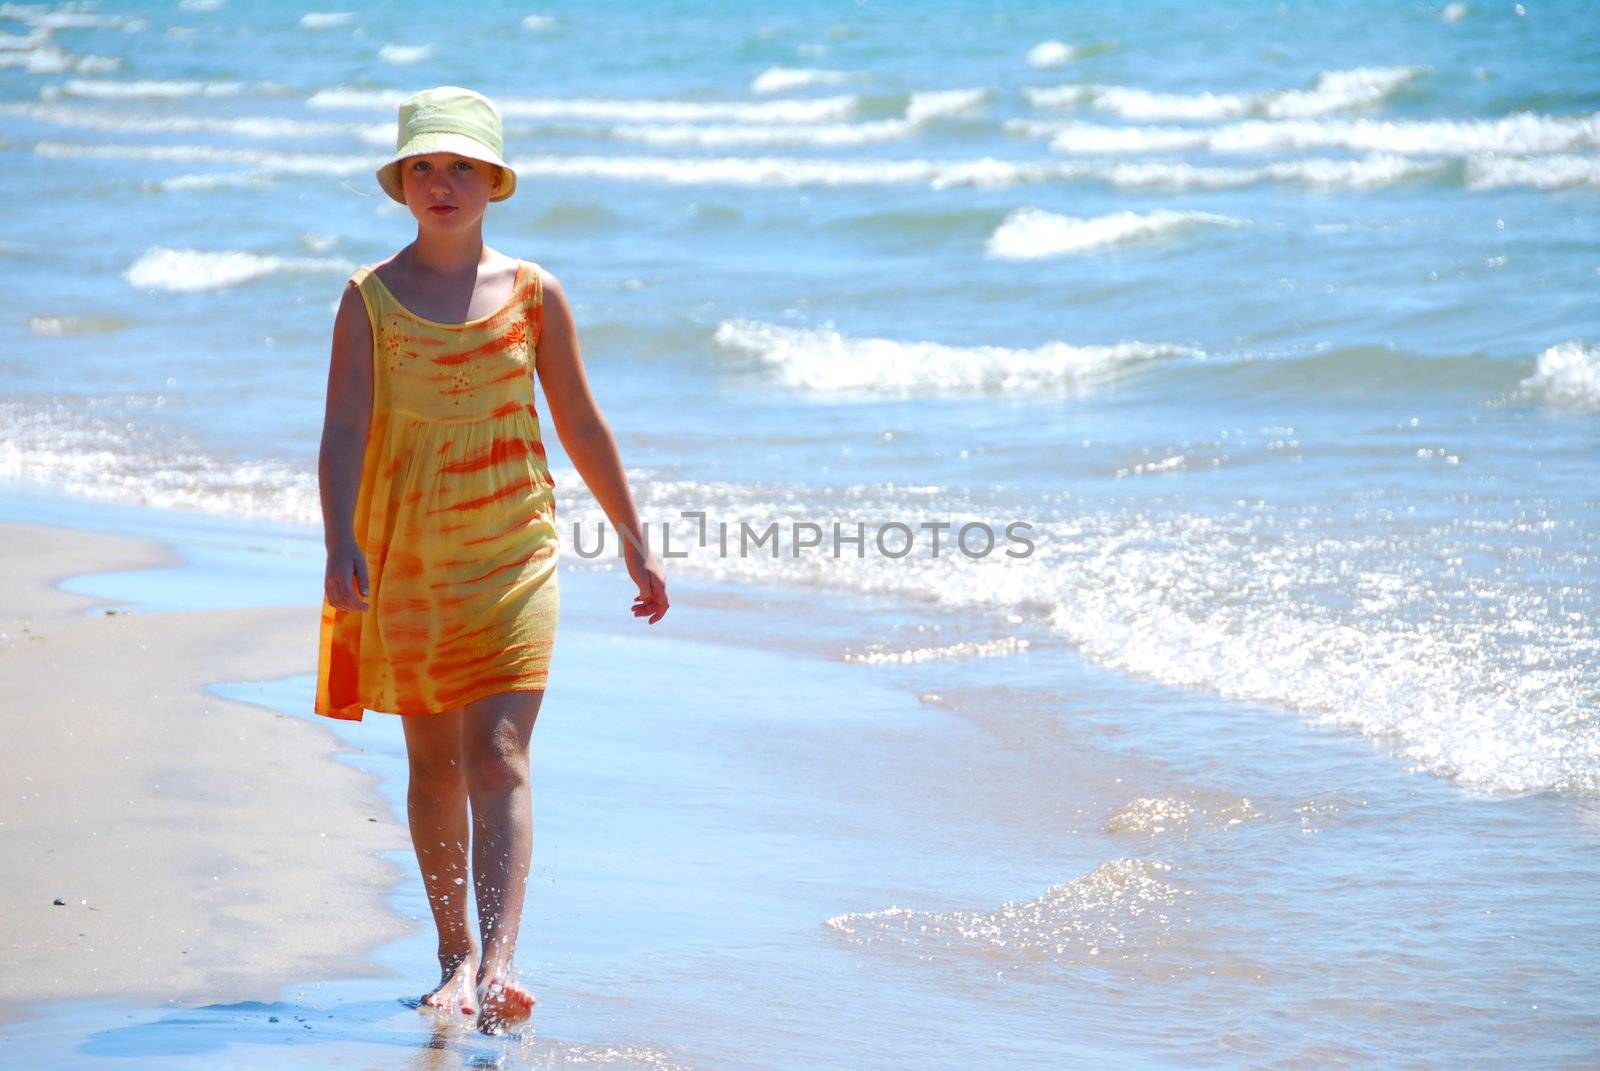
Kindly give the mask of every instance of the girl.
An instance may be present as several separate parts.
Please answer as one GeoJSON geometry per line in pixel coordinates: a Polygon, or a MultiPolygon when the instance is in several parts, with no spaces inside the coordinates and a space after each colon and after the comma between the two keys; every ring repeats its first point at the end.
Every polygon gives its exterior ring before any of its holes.
{"type": "Polygon", "coordinates": [[[487,204],[513,195],[517,176],[502,158],[501,116],[487,98],[455,86],[416,94],[400,106],[397,152],[377,173],[380,186],[415,217],[416,239],[383,263],[358,270],[347,284],[335,321],[319,475],[327,554],[315,710],[326,716],[360,721],[365,709],[402,715],[409,762],[408,819],[437,934],[441,982],[421,1000],[425,1006],[474,1016],[486,1032],[526,1018],[535,1000],[513,974],[513,959],[530,860],[529,740],[543,694],[558,612],[556,511],[532,388],[539,379],[561,444],[623,540],[628,571],[638,590],[632,613],[655,624],[669,609],[663,569],[648,552],[612,435],[588,388],[570,311],[558,280],[537,266],[486,247],[481,228],[487,204]],[[478,909],[478,946],[469,927],[466,892],[469,874],[478,909]]]}

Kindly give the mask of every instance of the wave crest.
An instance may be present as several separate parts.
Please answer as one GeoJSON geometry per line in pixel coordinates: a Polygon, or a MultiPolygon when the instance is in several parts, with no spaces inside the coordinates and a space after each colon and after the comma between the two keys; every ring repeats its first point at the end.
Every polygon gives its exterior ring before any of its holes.
{"type": "Polygon", "coordinates": [[[1106,248],[1167,237],[1207,226],[1236,228],[1250,226],[1249,221],[1206,212],[1162,210],[1144,214],[1128,211],[1089,218],[1059,215],[1027,206],[1010,213],[989,238],[986,249],[989,256],[1005,259],[1034,259],[1106,248]]]}
{"type": "Polygon", "coordinates": [[[727,320],[719,325],[713,338],[725,350],[752,357],[790,388],[818,393],[872,396],[1076,392],[1113,379],[1139,364],[1168,358],[1204,356],[1200,351],[1176,345],[1131,341],[1099,346],[1075,346],[1055,341],[1029,350],[991,346],[959,347],[936,343],[848,337],[830,328],[795,328],[744,320],[727,320]]]}

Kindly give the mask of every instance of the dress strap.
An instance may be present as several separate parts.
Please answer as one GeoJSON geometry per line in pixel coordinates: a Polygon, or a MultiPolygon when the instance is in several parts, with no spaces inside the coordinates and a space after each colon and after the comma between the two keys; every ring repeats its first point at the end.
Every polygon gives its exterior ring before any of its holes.
{"type": "Polygon", "coordinates": [[[519,259],[519,263],[523,270],[525,288],[530,288],[524,303],[536,308],[542,308],[543,298],[542,270],[536,262],[519,259]]]}

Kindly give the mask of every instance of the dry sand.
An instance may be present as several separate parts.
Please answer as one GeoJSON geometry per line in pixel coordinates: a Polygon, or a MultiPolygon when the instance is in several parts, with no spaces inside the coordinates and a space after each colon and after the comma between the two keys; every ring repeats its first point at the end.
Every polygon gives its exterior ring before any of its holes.
{"type": "Polygon", "coordinates": [[[32,1000],[132,995],[144,1002],[273,999],[280,984],[367,971],[362,952],[409,929],[383,902],[399,874],[376,853],[409,845],[369,775],[331,758],[343,746],[318,725],[207,694],[207,683],[272,678],[314,670],[317,607],[151,614],[95,612],[96,600],[53,588],[66,575],[162,565],[174,559],[160,544],[64,529],[0,523],[0,719],[6,731],[0,746],[0,952],[0,1016],[15,1016],[32,1000]]]}

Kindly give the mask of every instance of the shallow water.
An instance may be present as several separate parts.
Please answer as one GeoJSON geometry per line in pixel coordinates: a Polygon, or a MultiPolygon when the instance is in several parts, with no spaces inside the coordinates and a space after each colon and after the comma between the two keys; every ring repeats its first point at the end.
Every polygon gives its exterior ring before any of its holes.
{"type": "MultiPolygon", "coordinates": [[[[519,965],[541,998],[532,1030],[497,1041],[446,1028],[400,1003],[426,982],[432,942],[426,926],[375,953],[373,977],[293,987],[258,1004],[176,1009],[74,1001],[4,1030],[9,1051],[70,1067],[141,1058],[160,1066],[299,1066],[306,1060],[417,1066],[803,1067],[825,1063],[864,1067],[1460,1065],[1491,1049],[1529,1066],[1579,1066],[1595,1057],[1596,1013],[1584,993],[1595,956],[1594,853],[1600,817],[1586,802],[1551,794],[1476,798],[1383,754],[1356,735],[1304,724],[1281,711],[1152,686],[1099,668],[1048,640],[990,657],[887,660],[866,636],[901,636],[901,651],[936,650],[961,621],[907,615],[889,599],[798,599],[786,591],[683,582],[676,634],[641,637],[621,623],[620,575],[568,569],[568,612],[534,746],[536,845],[519,965]]],[[[314,587],[315,540],[213,519],[10,497],[6,516],[165,537],[186,557],[230,559],[229,574],[314,587]]],[[[374,715],[360,725],[329,724],[402,816],[404,749],[395,720],[374,715]]],[[[153,610],[187,587],[156,571],[78,578],[68,586],[153,610]]],[[[218,684],[218,693],[306,717],[312,680],[218,684]]],[[[404,857],[391,909],[425,919],[421,887],[404,857]]]]}
{"type": "MultiPolygon", "coordinates": [[[[716,899],[716,925],[629,975],[597,975],[602,957],[566,948],[545,963],[578,986],[552,1037],[659,1045],[690,1066],[981,1066],[986,1062],[1281,1066],[1470,1064],[1490,1050],[1532,1067],[1594,1063],[1592,873],[1600,767],[1599,505],[1600,321],[1596,319],[1600,16],[1577,3],[1189,7],[1155,2],[1067,13],[1055,5],[802,5],[774,14],[715,4],[526,10],[496,3],[425,43],[407,4],[335,17],[260,6],[153,5],[0,19],[0,191],[22,204],[48,186],[50,208],[18,216],[0,243],[12,279],[0,325],[0,469],[32,516],[184,535],[188,568],[93,581],[145,608],[290,603],[317,566],[314,461],[331,308],[344,275],[405,241],[405,217],[370,182],[399,94],[419,85],[462,81],[500,100],[521,189],[490,218],[491,241],[559,273],[576,306],[592,377],[651,516],[781,526],[783,553],[722,554],[675,524],[674,584],[695,595],[671,619],[691,674],[666,666],[680,716],[741,742],[736,762],[659,746],[686,775],[727,779],[725,829],[702,844],[724,871],[684,871],[677,896],[716,899]],[[799,758],[825,746],[774,734],[765,692],[724,717],[719,682],[815,678],[837,767],[809,781],[799,758]],[[929,553],[926,524],[1029,523],[1037,546],[1026,558],[929,553]],[[865,551],[793,550],[797,524],[864,526],[865,551]],[[777,817],[782,789],[816,791],[794,810],[857,816],[836,828],[777,817]],[[41,486],[78,499],[181,508],[184,516],[39,503],[41,486]],[[916,552],[894,559],[873,544],[886,522],[915,530],[916,552]],[[815,865],[805,876],[751,843],[779,843],[815,865]],[[915,726],[872,743],[862,713],[915,726]]],[[[563,517],[591,534],[599,514],[570,467],[556,466],[563,517]]],[[[627,874],[594,863],[594,903],[627,874]]],[[[569,553],[576,583],[608,583],[569,553]]],[[[641,742],[636,774],[661,773],[641,742]]],[[[667,941],[646,918],[633,938],[667,941]]]]}

